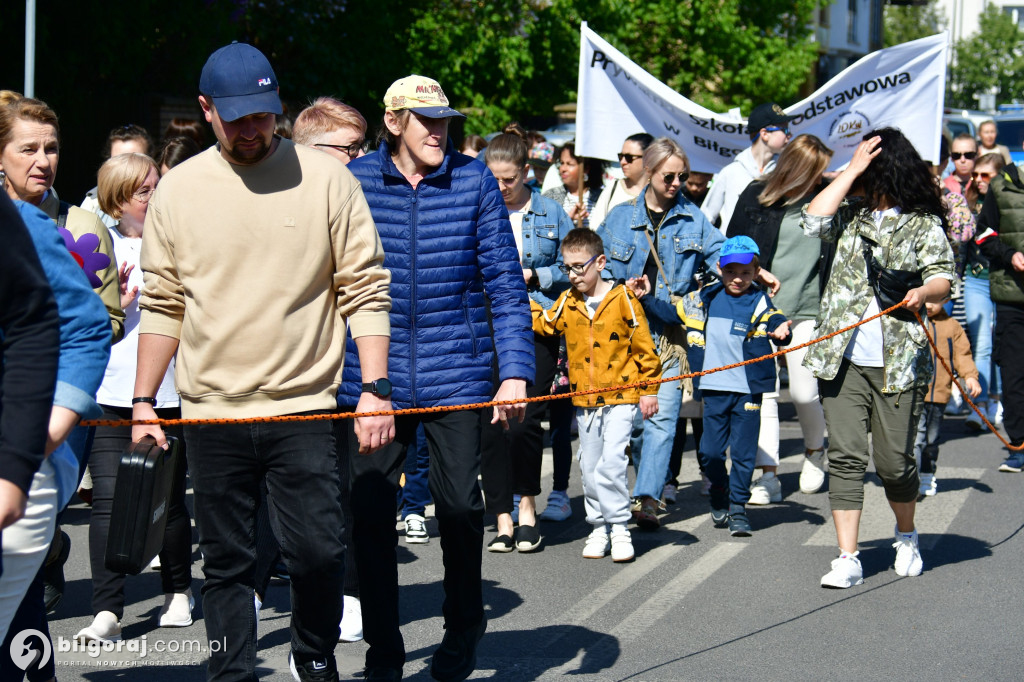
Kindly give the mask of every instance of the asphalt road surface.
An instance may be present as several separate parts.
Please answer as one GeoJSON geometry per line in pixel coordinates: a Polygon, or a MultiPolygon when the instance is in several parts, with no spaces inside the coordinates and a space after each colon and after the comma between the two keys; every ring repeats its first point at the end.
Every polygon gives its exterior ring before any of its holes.
{"type": "MultiPolygon", "coordinates": [[[[543,548],[534,554],[483,554],[484,596],[489,622],[473,679],[516,680],[676,680],[966,679],[1019,680],[1024,674],[1020,629],[1024,615],[1018,578],[1024,565],[1024,476],[996,472],[1005,454],[994,435],[967,432],[962,417],[949,418],[938,465],[938,496],[921,501],[917,517],[925,569],[919,578],[898,578],[892,569],[893,518],[875,475],[868,476],[861,540],[865,584],[846,590],[826,590],[818,582],[838,553],[826,494],[804,495],[797,488],[803,448],[793,411],[782,404],[783,503],[749,509],[754,536],[737,540],[711,525],[692,450],[687,452],[678,504],[669,507],[658,532],[632,531],[637,558],[629,564],[583,559],[580,554],[589,526],[585,523],[578,471],[573,471],[571,489],[574,517],[562,523],[542,523],[543,548]]],[[[188,681],[205,680],[206,635],[200,602],[191,628],[159,629],[154,621],[162,601],[158,574],[150,571],[128,580],[123,636],[147,652],[56,652],[59,680],[101,682],[117,680],[188,681]]],[[[402,627],[408,653],[406,680],[429,680],[429,658],[441,639],[442,563],[436,524],[430,521],[431,543],[399,546],[402,627]]],[[[87,544],[88,507],[78,502],[68,513],[64,528],[73,538],[66,597],[50,626],[58,649],[91,621],[87,544]]],[[[289,595],[286,583],[275,583],[269,590],[259,626],[259,674],[264,680],[288,681],[289,595]]],[[[367,647],[361,642],[337,645],[336,653],[342,679],[356,679],[367,647]]],[[[202,583],[201,558],[196,550],[193,589],[198,596],[202,583]]],[[[488,517],[485,541],[494,536],[493,519],[488,517]]]]}

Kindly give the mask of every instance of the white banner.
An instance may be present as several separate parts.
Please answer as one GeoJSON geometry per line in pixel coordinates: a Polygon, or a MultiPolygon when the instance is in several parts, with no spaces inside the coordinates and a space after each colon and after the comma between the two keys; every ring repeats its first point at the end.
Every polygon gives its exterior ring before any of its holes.
{"type": "MultiPolygon", "coordinates": [[[[745,121],[733,112],[722,115],[695,104],[646,72],[582,23],[581,28],[581,48],[579,69],[576,154],[613,161],[627,135],[642,132],[673,138],[683,147],[690,159],[692,170],[716,173],[751,143],[745,121]]],[[[830,169],[834,169],[848,162],[866,131],[885,126],[900,128],[925,159],[935,160],[938,155],[946,72],[947,34],[943,33],[870,53],[840,73],[808,98],[786,109],[787,114],[797,116],[790,125],[793,136],[805,133],[817,136],[835,152],[830,169]]]]}

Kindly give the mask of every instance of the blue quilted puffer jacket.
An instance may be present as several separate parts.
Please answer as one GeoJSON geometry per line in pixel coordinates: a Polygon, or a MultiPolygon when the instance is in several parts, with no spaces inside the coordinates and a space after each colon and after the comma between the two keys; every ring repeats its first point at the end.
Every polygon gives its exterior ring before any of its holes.
{"type": "MultiPolygon", "coordinates": [[[[497,182],[482,162],[452,151],[453,145],[449,139],[444,160],[437,170],[423,178],[415,190],[396,168],[384,142],[376,152],[352,161],[347,167],[361,183],[385,251],[384,266],[391,271],[391,335],[388,373],[393,386],[392,402],[395,408],[453,405],[489,401],[495,390],[492,364],[496,351],[499,379],[519,378],[531,383],[535,374],[533,330],[526,288],[508,215],[497,182]],[[494,336],[489,329],[485,293],[491,302],[494,336]]],[[[354,342],[349,338],[338,401],[341,406],[356,406],[360,395],[359,364],[354,342]]]]}

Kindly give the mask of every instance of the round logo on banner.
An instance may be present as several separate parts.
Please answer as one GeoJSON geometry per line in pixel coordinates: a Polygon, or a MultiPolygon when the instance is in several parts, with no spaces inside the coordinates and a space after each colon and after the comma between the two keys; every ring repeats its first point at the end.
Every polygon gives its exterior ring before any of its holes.
{"type": "Polygon", "coordinates": [[[831,146],[847,149],[855,148],[861,141],[864,135],[870,128],[870,122],[866,116],[858,112],[849,111],[839,115],[830,126],[828,139],[831,146]]]}
{"type": "Polygon", "coordinates": [[[39,668],[46,664],[51,655],[51,646],[48,637],[38,630],[34,629],[27,629],[21,631],[13,637],[10,646],[10,656],[13,663],[21,670],[26,670],[34,664],[39,668]],[[29,644],[29,638],[34,637],[39,640],[39,644],[29,644]]]}

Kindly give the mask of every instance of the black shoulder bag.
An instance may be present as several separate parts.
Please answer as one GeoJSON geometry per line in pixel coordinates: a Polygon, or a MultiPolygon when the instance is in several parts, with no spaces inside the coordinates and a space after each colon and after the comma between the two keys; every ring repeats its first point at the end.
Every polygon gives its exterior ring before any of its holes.
{"type": "MultiPolygon", "coordinates": [[[[867,267],[868,281],[875,295],[881,310],[885,310],[903,301],[908,291],[923,286],[923,280],[919,272],[886,268],[879,263],[872,253],[871,247],[874,242],[861,235],[864,241],[863,254],[867,267]]],[[[890,313],[897,318],[906,321],[916,321],[915,313],[906,307],[901,307],[890,313]]]]}

